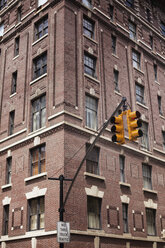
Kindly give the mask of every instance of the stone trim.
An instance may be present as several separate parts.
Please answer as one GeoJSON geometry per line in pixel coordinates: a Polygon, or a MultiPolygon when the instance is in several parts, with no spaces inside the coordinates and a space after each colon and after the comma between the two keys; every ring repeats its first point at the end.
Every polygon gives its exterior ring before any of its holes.
{"type": "Polygon", "coordinates": [[[11,201],[11,197],[10,199],[7,195],[7,197],[5,197],[2,201],[3,206],[8,205],[9,205],[11,201]]]}
{"type": "Polygon", "coordinates": [[[91,188],[85,188],[85,191],[88,196],[98,197],[99,198],[103,198],[104,194],[104,192],[103,191],[99,191],[98,187],[93,185],[92,184],[91,188]]]}
{"type": "Polygon", "coordinates": [[[28,182],[29,181],[34,180],[41,177],[47,176],[47,172],[44,172],[30,177],[25,178],[24,181],[24,182],[28,182]]]}
{"type": "Polygon", "coordinates": [[[159,204],[155,203],[154,203],[152,199],[148,199],[148,201],[144,201],[144,204],[146,208],[148,208],[157,209],[157,205],[159,204]]]}
{"type": "Polygon", "coordinates": [[[39,189],[38,185],[37,187],[34,187],[32,191],[27,193],[25,193],[27,201],[29,199],[30,199],[38,197],[43,196],[46,194],[47,188],[39,189]]]}
{"type": "Polygon", "coordinates": [[[121,202],[124,203],[129,204],[130,200],[130,198],[126,195],[122,195],[121,197],[120,195],[121,202]]]}

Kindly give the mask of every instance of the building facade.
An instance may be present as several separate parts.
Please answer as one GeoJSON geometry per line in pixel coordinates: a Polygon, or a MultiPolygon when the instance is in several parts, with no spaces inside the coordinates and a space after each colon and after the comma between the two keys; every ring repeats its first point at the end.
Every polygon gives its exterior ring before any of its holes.
{"type": "MultiPolygon", "coordinates": [[[[134,142],[128,141],[128,128],[125,124],[125,134],[126,144],[118,145],[111,141],[112,134],[110,124],[106,129],[85,161],[75,181],[65,206],[64,220],[70,223],[71,231],[71,241],[64,247],[73,248],[77,247],[102,248],[139,248],[144,247],[165,248],[165,102],[165,12],[164,1],[148,0],[6,0],[0,0],[0,184],[1,188],[0,201],[0,238],[1,248],[33,248],[60,247],[56,240],[57,232],[57,223],[59,219],[59,182],[47,180],[50,176],[57,178],[62,174],[66,178],[73,178],[78,167],[85,155],[87,150],[103,125],[109,118],[123,97],[127,98],[128,105],[133,111],[138,110],[141,114],[143,125],[143,137],[134,142]]],[[[64,185],[64,198],[71,183],[66,181],[64,185]]]]}

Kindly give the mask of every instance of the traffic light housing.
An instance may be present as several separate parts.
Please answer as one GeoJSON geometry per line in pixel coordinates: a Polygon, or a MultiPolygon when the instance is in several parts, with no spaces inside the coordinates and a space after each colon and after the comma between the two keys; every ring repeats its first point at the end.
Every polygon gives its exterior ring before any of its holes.
{"type": "Polygon", "coordinates": [[[111,131],[114,133],[117,133],[112,136],[112,140],[113,142],[117,142],[119,144],[123,144],[125,143],[124,132],[123,116],[123,113],[120,114],[120,115],[116,117],[117,116],[112,116],[111,119],[111,123],[114,124],[116,124],[111,127],[111,131]]]}
{"type": "Polygon", "coordinates": [[[129,136],[129,140],[134,141],[139,137],[142,137],[143,135],[143,133],[141,129],[137,129],[142,126],[142,122],[141,119],[139,119],[141,115],[139,111],[137,111],[131,112],[130,108],[128,111],[127,109],[127,123],[129,136]]]}

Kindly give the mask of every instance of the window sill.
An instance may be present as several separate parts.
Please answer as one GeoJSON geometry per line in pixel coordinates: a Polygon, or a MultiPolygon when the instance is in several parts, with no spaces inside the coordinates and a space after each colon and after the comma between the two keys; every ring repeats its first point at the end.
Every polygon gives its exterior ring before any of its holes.
{"type": "Polygon", "coordinates": [[[139,72],[144,75],[144,72],[142,71],[140,71],[142,70],[135,67],[132,67],[139,72]]]}
{"type": "Polygon", "coordinates": [[[13,60],[17,59],[19,56],[20,55],[18,55],[14,57],[13,60]]]}
{"type": "Polygon", "coordinates": [[[147,192],[147,193],[158,194],[158,192],[154,190],[144,188],[142,189],[144,193],[147,192]]]}
{"type": "Polygon", "coordinates": [[[100,81],[95,78],[91,76],[86,73],[84,73],[84,76],[87,77],[100,84],[100,81]]]}
{"type": "Polygon", "coordinates": [[[148,110],[148,107],[145,105],[141,103],[136,101],[136,104],[148,110]]]}
{"type": "Polygon", "coordinates": [[[160,83],[159,82],[155,80],[155,83],[159,85],[160,87],[160,83]]]}
{"type": "Polygon", "coordinates": [[[11,93],[10,98],[14,97],[17,93],[16,92],[12,94],[11,93]]]}
{"type": "Polygon", "coordinates": [[[2,190],[7,188],[11,188],[12,186],[11,182],[10,184],[6,184],[1,186],[1,188],[2,190]]]}
{"type": "Polygon", "coordinates": [[[150,154],[152,154],[152,152],[148,150],[150,149],[148,148],[140,147],[140,150],[150,154]]]}
{"type": "Polygon", "coordinates": [[[16,136],[21,134],[27,131],[27,128],[24,129],[18,132],[8,136],[9,137],[3,138],[5,139],[0,140],[0,144],[8,140],[14,138],[12,137],[16,137],[16,136]]]}
{"type": "Polygon", "coordinates": [[[92,38],[88,37],[87,35],[83,34],[84,37],[97,44],[98,44],[98,42],[92,38]]]}
{"type": "Polygon", "coordinates": [[[105,181],[105,177],[95,174],[90,173],[88,172],[84,172],[84,176],[89,177],[95,178],[101,180],[105,181]]]}
{"type": "Polygon", "coordinates": [[[165,117],[164,116],[159,114],[159,117],[163,119],[164,121],[165,119],[165,117]]]}
{"type": "Polygon", "coordinates": [[[101,233],[105,233],[105,231],[101,229],[89,228],[88,227],[87,232],[96,232],[99,233],[97,232],[101,233]]]}
{"type": "Polygon", "coordinates": [[[43,78],[47,76],[47,73],[44,74],[30,82],[30,86],[31,85],[43,78]]]}
{"type": "Polygon", "coordinates": [[[122,96],[120,92],[115,90],[114,89],[114,93],[120,96],[122,96]]]}
{"type": "Polygon", "coordinates": [[[45,231],[45,229],[40,229],[42,230],[34,230],[33,232],[33,230],[26,232],[26,235],[31,237],[31,236],[35,235],[33,236],[37,236],[44,233],[45,231]]]}
{"type": "Polygon", "coordinates": [[[118,59],[120,58],[116,55],[117,54],[112,53],[112,56],[118,59]]]}
{"type": "Polygon", "coordinates": [[[98,133],[97,129],[94,129],[90,127],[86,126],[85,127],[85,128],[93,132],[98,133]]]}
{"type": "Polygon", "coordinates": [[[42,172],[44,173],[41,173],[37,175],[32,176],[24,179],[24,182],[28,182],[39,178],[47,176],[47,172],[42,172]]]}
{"type": "Polygon", "coordinates": [[[119,182],[119,185],[123,187],[129,187],[130,189],[131,185],[128,183],[123,182],[119,182]]]}
{"type": "Polygon", "coordinates": [[[48,33],[44,35],[43,36],[32,43],[32,47],[33,46],[42,40],[49,35],[48,34],[48,33]]]}
{"type": "Polygon", "coordinates": [[[45,126],[43,127],[42,127],[36,130],[29,133],[28,136],[39,132],[40,131],[46,128],[46,126],[45,126]]]}

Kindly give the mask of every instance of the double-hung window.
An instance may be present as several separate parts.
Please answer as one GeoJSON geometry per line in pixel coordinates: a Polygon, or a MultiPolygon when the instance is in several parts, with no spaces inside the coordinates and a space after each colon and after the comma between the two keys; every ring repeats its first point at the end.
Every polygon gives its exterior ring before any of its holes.
{"type": "Polygon", "coordinates": [[[144,86],[136,83],[135,88],[136,86],[136,101],[142,104],[144,104],[144,86]]]}
{"type": "Polygon", "coordinates": [[[133,50],[132,53],[132,57],[133,67],[137,69],[141,69],[140,62],[140,53],[136,52],[138,51],[133,50]]]}
{"type": "Polygon", "coordinates": [[[121,155],[119,156],[120,170],[120,180],[121,182],[125,182],[125,157],[121,155]]]}
{"type": "Polygon", "coordinates": [[[12,169],[12,157],[8,157],[10,158],[7,158],[6,163],[6,184],[10,184],[11,182],[11,175],[12,171],[11,173],[12,169]]]}
{"type": "Polygon", "coordinates": [[[128,233],[128,204],[123,203],[122,206],[123,221],[123,231],[124,233],[128,233]]]}
{"type": "Polygon", "coordinates": [[[149,143],[148,128],[148,123],[144,122],[142,124],[143,137],[142,135],[141,140],[141,147],[144,149],[149,150],[149,143]]]}
{"type": "Polygon", "coordinates": [[[143,187],[146,189],[151,189],[152,191],[152,167],[148,165],[143,164],[142,166],[143,176],[143,187]]]}
{"type": "Polygon", "coordinates": [[[162,35],[165,36],[165,23],[163,22],[160,23],[161,31],[162,35]]]}
{"type": "Polygon", "coordinates": [[[118,80],[119,76],[119,72],[116,70],[114,70],[114,80],[115,90],[119,92],[119,84],[118,80]]]}
{"type": "Polygon", "coordinates": [[[12,78],[11,91],[11,95],[15,93],[16,93],[17,83],[17,71],[16,71],[12,74],[12,78]]]}
{"type": "Polygon", "coordinates": [[[36,79],[46,73],[47,73],[47,53],[45,53],[41,55],[33,60],[33,79],[36,79]]]}
{"type": "Polygon", "coordinates": [[[5,205],[3,208],[3,235],[8,235],[8,231],[9,217],[9,205],[5,205]]]}
{"type": "Polygon", "coordinates": [[[83,33],[90,38],[94,39],[94,22],[84,17],[83,20],[83,33]]]}
{"type": "Polygon", "coordinates": [[[109,10],[110,20],[113,21],[114,15],[114,6],[110,4],[109,6],[109,10]]]}
{"type": "Polygon", "coordinates": [[[0,0],[0,10],[2,10],[7,4],[7,0],[0,0]]]}
{"type": "Polygon", "coordinates": [[[94,57],[87,54],[85,54],[84,57],[84,69],[85,73],[93,77],[96,77],[96,58],[94,58],[94,57]]]}
{"type": "Polygon", "coordinates": [[[101,229],[101,198],[91,197],[93,196],[88,196],[87,199],[87,203],[88,219],[88,228],[93,229],[101,229]]]}
{"type": "MultiPolygon", "coordinates": [[[[87,172],[99,175],[99,149],[98,147],[94,147],[90,153],[88,155],[86,159],[86,170],[87,172]]],[[[86,151],[88,150],[89,146],[87,143],[86,147],[86,151]]]]}
{"type": "Polygon", "coordinates": [[[44,96],[46,95],[42,96],[38,98],[32,102],[32,131],[34,131],[45,126],[46,120],[46,96],[44,96]]]}
{"type": "Polygon", "coordinates": [[[12,135],[14,132],[14,124],[15,114],[15,110],[14,110],[10,112],[9,115],[9,135],[12,135]]]}
{"type": "Polygon", "coordinates": [[[48,16],[45,16],[45,17],[38,21],[35,25],[35,40],[37,40],[41,38],[43,36],[48,33],[48,16]]]}
{"type": "Polygon", "coordinates": [[[136,40],[136,26],[133,22],[129,21],[129,35],[131,39],[136,40]]]}
{"type": "Polygon", "coordinates": [[[155,236],[156,234],[156,210],[154,209],[146,208],[146,213],[147,229],[147,234],[151,236],[155,236]]]}
{"type": "Polygon", "coordinates": [[[29,231],[44,229],[45,225],[45,204],[44,202],[45,200],[43,196],[41,197],[30,199],[28,203],[29,207],[29,231]]]}
{"type": "Polygon", "coordinates": [[[43,172],[45,172],[45,145],[41,145],[43,146],[40,146],[36,148],[31,149],[31,176],[33,176],[39,174],[43,172]]]}
{"type": "Polygon", "coordinates": [[[86,95],[86,126],[95,130],[97,130],[97,115],[98,103],[97,99],[90,96],[86,95]]]}

